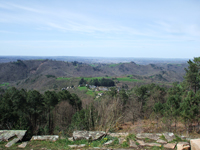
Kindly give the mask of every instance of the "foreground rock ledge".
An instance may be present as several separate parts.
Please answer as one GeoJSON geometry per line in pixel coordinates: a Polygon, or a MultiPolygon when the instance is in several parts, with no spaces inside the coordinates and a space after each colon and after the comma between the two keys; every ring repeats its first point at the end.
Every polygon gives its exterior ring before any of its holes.
{"type": "Polygon", "coordinates": [[[73,139],[76,140],[80,140],[84,139],[89,140],[97,140],[102,137],[106,134],[104,131],[74,131],[73,134],[73,139]]]}
{"type": "Polygon", "coordinates": [[[60,138],[59,137],[58,135],[45,135],[43,136],[32,136],[31,140],[47,140],[55,142],[56,141],[60,138]]]}
{"type": "Polygon", "coordinates": [[[0,142],[3,141],[7,141],[11,138],[13,137],[17,137],[15,138],[6,144],[5,147],[9,147],[11,146],[20,140],[22,140],[24,136],[27,131],[28,130],[0,130],[0,142]]]}

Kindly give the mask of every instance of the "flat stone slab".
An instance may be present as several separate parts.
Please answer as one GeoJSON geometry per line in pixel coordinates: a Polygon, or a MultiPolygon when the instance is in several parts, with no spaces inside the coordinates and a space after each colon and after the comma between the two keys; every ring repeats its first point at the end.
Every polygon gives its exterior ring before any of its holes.
{"type": "Polygon", "coordinates": [[[45,135],[43,136],[32,136],[31,140],[40,140],[44,141],[42,140],[46,141],[47,140],[55,142],[56,141],[60,138],[59,137],[58,135],[45,135]]]}
{"type": "Polygon", "coordinates": [[[137,148],[138,147],[135,142],[135,141],[130,139],[129,142],[129,146],[133,148],[137,148]]]}
{"type": "Polygon", "coordinates": [[[74,141],[73,138],[74,137],[71,137],[67,139],[70,141],[74,141]]]}
{"type": "Polygon", "coordinates": [[[106,145],[104,146],[109,145],[113,143],[113,140],[111,140],[103,144],[106,145]]]}
{"type": "Polygon", "coordinates": [[[20,138],[15,138],[9,142],[4,146],[7,147],[7,148],[11,146],[20,140],[20,138]]]}
{"type": "Polygon", "coordinates": [[[145,143],[145,146],[155,147],[153,146],[161,147],[163,145],[156,143],[145,143]]]}
{"type": "Polygon", "coordinates": [[[159,139],[155,142],[162,144],[166,144],[168,143],[164,140],[159,139]]]}
{"type": "Polygon", "coordinates": [[[138,145],[145,146],[145,142],[141,140],[137,140],[137,142],[140,144],[138,145]]]}
{"type": "Polygon", "coordinates": [[[129,135],[130,134],[126,132],[124,133],[108,133],[109,136],[114,137],[125,137],[129,135]]]}
{"type": "Polygon", "coordinates": [[[176,143],[166,143],[168,144],[164,144],[163,147],[165,148],[174,149],[176,145],[176,143]]]}
{"type": "Polygon", "coordinates": [[[23,143],[17,146],[20,148],[25,148],[28,143],[29,142],[21,142],[23,143]]]}
{"type": "Polygon", "coordinates": [[[168,133],[164,133],[162,134],[166,137],[165,138],[168,142],[173,141],[174,138],[175,140],[175,135],[172,133],[170,133],[166,132],[168,133]]]}
{"type": "Polygon", "coordinates": [[[77,148],[77,145],[67,145],[71,148],[77,148]]]}
{"type": "Polygon", "coordinates": [[[104,131],[74,131],[73,134],[73,139],[76,140],[80,140],[84,139],[89,140],[96,140],[102,137],[106,134],[104,131]]]}
{"type": "Polygon", "coordinates": [[[190,144],[187,142],[179,142],[177,145],[177,150],[189,150],[190,148],[190,144]]]}
{"type": "Polygon", "coordinates": [[[138,134],[137,133],[136,138],[141,139],[149,138],[149,139],[157,141],[155,140],[157,140],[161,137],[159,136],[162,136],[162,134],[158,133],[153,134],[155,133],[140,133],[142,134],[138,134]]]}
{"type": "Polygon", "coordinates": [[[12,137],[17,136],[21,141],[22,139],[25,134],[27,130],[0,130],[0,141],[8,141],[8,139],[10,139],[12,137]]]}
{"type": "Polygon", "coordinates": [[[190,139],[191,150],[200,150],[200,139],[192,139],[191,141],[190,139]]]}

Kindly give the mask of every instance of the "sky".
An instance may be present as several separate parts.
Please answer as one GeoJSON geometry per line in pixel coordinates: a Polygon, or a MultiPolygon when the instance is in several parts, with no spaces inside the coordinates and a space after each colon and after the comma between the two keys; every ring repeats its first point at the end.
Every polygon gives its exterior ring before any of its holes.
{"type": "Polygon", "coordinates": [[[131,57],[154,58],[191,58],[200,56],[200,0],[47,0],[0,0],[0,56],[18,55],[23,56],[75,56],[108,57],[131,57]]]}

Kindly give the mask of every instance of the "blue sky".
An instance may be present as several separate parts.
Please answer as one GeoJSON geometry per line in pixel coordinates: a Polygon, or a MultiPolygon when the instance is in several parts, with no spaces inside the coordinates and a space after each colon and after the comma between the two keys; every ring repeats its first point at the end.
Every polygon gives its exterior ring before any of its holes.
{"type": "Polygon", "coordinates": [[[0,0],[0,55],[12,55],[35,56],[83,56],[118,57],[142,57],[165,58],[191,58],[200,56],[200,0],[113,0],[55,0],[57,1],[49,0],[0,0]]]}

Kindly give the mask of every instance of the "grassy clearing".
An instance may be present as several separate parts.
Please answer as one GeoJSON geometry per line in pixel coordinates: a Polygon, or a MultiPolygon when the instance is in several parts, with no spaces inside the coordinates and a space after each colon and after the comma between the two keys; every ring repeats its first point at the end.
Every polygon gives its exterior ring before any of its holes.
{"type": "Polygon", "coordinates": [[[83,90],[87,90],[88,88],[84,86],[82,87],[78,87],[78,89],[82,91],[83,90]]]}
{"type": "Polygon", "coordinates": [[[85,93],[93,97],[95,96],[95,92],[91,91],[93,90],[89,90],[85,93]]]}
{"type": "Polygon", "coordinates": [[[0,83],[0,87],[4,86],[8,86],[10,84],[8,83],[2,83],[1,85],[0,83]]]}
{"type": "Polygon", "coordinates": [[[64,77],[59,77],[55,80],[70,80],[70,78],[64,77]]]}

